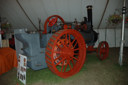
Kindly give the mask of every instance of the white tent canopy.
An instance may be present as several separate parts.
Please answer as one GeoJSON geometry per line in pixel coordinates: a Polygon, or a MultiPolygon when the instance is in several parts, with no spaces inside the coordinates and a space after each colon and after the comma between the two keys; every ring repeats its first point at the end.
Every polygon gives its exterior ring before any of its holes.
{"type": "MultiPolygon", "coordinates": [[[[75,18],[79,21],[82,21],[84,16],[87,16],[86,6],[88,5],[92,5],[93,7],[93,24],[94,28],[98,28],[97,27],[100,21],[101,17],[102,14],[106,4],[107,0],[18,0],[26,12],[27,14],[36,26],[38,27],[38,18],[40,18],[42,22],[42,26],[43,25],[47,17],[51,15],[55,14],[59,15],[63,17],[65,21],[73,22],[75,18]]],[[[19,6],[16,1],[17,0],[1,0],[0,5],[0,14],[2,17],[6,17],[8,21],[12,24],[13,28],[29,28],[27,29],[32,30],[34,29],[32,25],[19,6]]],[[[122,6],[122,0],[109,0],[109,2],[105,15],[101,24],[100,28],[105,28],[107,19],[108,19],[109,15],[115,14],[114,13],[115,9],[120,9],[120,13],[121,12],[122,6]]]]}
{"type": "MultiPolygon", "coordinates": [[[[103,28],[99,30],[97,30],[97,28],[99,23],[107,1],[108,0],[18,0],[29,17],[36,26],[37,27],[39,26],[38,19],[39,17],[41,20],[42,26],[42,30],[45,21],[47,17],[52,15],[55,14],[60,15],[64,20],[69,22],[73,22],[75,18],[79,21],[82,21],[84,16],[87,16],[86,6],[88,5],[92,5],[93,7],[93,24],[94,30],[99,31],[99,41],[105,40],[105,28],[107,28],[107,40],[111,48],[112,47],[118,47],[120,46],[121,34],[121,22],[119,25],[115,26],[109,25],[111,26],[106,27],[107,25],[107,20],[110,15],[114,14],[114,13],[117,8],[120,12],[120,15],[122,12],[123,0],[109,0],[108,6],[107,8],[102,22],[100,28],[103,28]],[[115,39],[116,37],[116,40],[115,39]],[[116,45],[115,43],[116,42],[116,45]]],[[[1,0],[0,3],[0,16],[2,17],[6,17],[13,27],[13,29],[17,29],[26,28],[29,30],[35,30],[33,26],[25,15],[16,1],[17,0],[1,0]]],[[[126,25],[125,36],[126,39],[128,36],[128,25],[126,25]]],[[[128,40],[125,40],[125,46],[128,46],[128,40]]],[[[97,47],[98,43],[98,41],[96,44],[97,47]]],[[[125,3],[128,4],[128,2],[125,3]]]]}

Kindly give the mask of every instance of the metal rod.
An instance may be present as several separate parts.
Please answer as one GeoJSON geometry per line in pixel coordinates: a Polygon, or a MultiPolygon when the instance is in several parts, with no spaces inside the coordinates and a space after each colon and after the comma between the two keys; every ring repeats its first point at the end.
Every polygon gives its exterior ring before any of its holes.
{"type": "Polygon", "coordinates": [[[38,31],[38,29],[29,17],[21,5],[18,0],[16,0],[18,4],[28,19],[37,31],[38,31]]]}
{"type": "Polygon", "coordinates": [[[122,11],[123,18],[122,23],[122,30],[121,34],[122,32],[121,41],[120,48],[119,59],[119,63],[121,67],[123,64],[123,53],[124,41],[124,36],[125,24],[125,19],[126,9],[126,5],[125,7],[126,0],[124,0],[122,11]]]}
{"type": "MultiPolygon", "coordinates": [[[[102,21],[107,8],[109,1],[110,0],[107,0],[104,11],[103,12],[103,13],[98,26],[97,29],[97,30],[99,34],[99,29],[102,21]]],[[[100,42],[98,37],[98,44],[100,42]]]]}
{"type": "Polygon", "coordinates": [[[107,0],[107,2],[105,6],[105,8],[102,15],[100,22],[97,28],[98,29],[99,29],[102,21],[107,8],[109,1],[110,0],[107,0]]]}
{"type": "Polygon", "coordinates": [[[41,20],[42,19],[38,18],[39,27],[39,31],[41,31],[41,20]]]}

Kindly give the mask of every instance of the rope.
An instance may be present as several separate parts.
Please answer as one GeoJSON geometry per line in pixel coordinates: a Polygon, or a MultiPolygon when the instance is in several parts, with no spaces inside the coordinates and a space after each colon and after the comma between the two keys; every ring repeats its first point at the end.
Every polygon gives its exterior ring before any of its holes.
{"type": "Polygon", "coordinates": [[[29,17],[21,5],[18,0],[16,0],[18,4],[28,19],[37,31],[38,31],[38,29],[29,17]]]}
{"type": "MultiPolygon", "coordinates": [[[[99,33],[99,29],[102,21],[107,8],[109,1],[110,0],[107,0],[107,2],[105,6],[105,8],[102,15],[100,22],[97,28],[98,33],[99,33]]],[[[99,37],[98,39],[98,44],[99,42],[99,37]]]]}
{"type": "Polygon", "coordinates": [[[109,1],[110,0],[107,0],[107,2],[104,10],[102,16],[99,24],[97,28],[98,30],[100,26],[102,21],[107,8],[109,1]]]}

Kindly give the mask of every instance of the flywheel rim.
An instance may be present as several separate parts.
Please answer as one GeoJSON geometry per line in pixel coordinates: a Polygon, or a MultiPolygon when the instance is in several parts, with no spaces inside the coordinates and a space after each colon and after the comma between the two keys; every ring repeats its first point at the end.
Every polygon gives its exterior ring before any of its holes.
{"type": "Polygon", "coordinates": [[[51,18],[56,18],[60,20],[64,25],[65,21],[64,20],[61,16],[57,15],[51,15],[53,16],[49,16],[45,21],[44,26],[44,30],[43,34],[47,34],[47,26],[51,18]]]}
{"type": "Polygon", "coordinates": [[[86,57],[86,45],[84,40],[82,36],[78,31],[71,29],[66,29],[59,31],[54,34],[53,35],[50,39],[46,48],[46,62],[50,70],[57,75],[63,78],[66,78],[71,76],[77,73],[78,72],[79,72],[83,65],[86,57]],[[60,43],[64,46],[63,47],[59,47],[61,50],[59,54],[60,58],[57,59],[59,59],[59,63],[62,63],[62,65],[60,65],[57,63],[55,61],[53,54],[55,53],[54,50],[55,46],[59,46],[57,44],[58,40],[61,41],[61,40],[59,39],[64,37],[65,39],[67,38],[67,40],[71,39],[71,34],[74,38],[74,40],[73,40],[68,44],[62,43],[62,42],[60,43]],[[66,63],[64,66],[63,62],[66,61],[66,63]],[[76,45],[78,45],[79,48],[78,49],[76,45]],[[71,44],[74,44],[72,47],[71,44]],[[67,37],[65,36],[68,36],[68,39],[67,37]]]}

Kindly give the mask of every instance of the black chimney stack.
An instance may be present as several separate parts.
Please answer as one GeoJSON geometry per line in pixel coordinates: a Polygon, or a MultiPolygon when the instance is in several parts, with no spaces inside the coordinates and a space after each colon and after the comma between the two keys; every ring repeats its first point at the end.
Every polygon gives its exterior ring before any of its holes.
{"type": "Polygon", "coordinates": [[[91,26],[91,29],[93,27],[92,22],[92,5],[88,5],[87,8],[88,21],[88,22],[91,26]]]}

